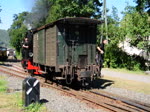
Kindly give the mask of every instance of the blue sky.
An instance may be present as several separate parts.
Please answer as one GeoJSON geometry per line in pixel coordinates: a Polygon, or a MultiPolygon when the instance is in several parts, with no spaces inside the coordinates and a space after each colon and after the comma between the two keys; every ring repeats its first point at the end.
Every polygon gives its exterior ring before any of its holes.
{"type": "MultiPolygon", "coordinates": [[[[0,12],[0,15],[2,22],[0,25],[0,29],[4,29],[7,30],[11,25],[13,21],[13,15],[16,14],[20,13],[24,11],[31,11],[33,4],[35,0],[0,0],[0,5],[2,9],[2,12],[0,12]]],[[[107,4],[107,8],[110,9],[112,9],[112,6],[115,6],[118,10],[120,18],[121,17],[122,17],[120,13],[123,11],[125,6],[126,6],[126,2],[127,2],[130,4],[128,5],[135,6],[135,2],[134,4],[133,0],[106,0],[107,4]]],[[[108,14],[109,14],[112,12],[110,11],[108,14]]]]}

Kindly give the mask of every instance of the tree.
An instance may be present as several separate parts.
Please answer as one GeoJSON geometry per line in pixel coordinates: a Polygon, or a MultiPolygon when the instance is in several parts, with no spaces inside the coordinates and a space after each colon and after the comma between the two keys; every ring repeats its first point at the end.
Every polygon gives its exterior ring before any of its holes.
{"type": "Polygon", "coordinates": [[[49,12],[48,17],[46,21],[47,21],[47,23],[54,21],[60,18],[69,17],[89,17],[100,18],[101,13],[100,8],[102,5],[103,4],[98,1],[100,0],[55,0],[57,1],[53,0],[50,0],[52,4],[50,9],[49,12]]]}
{"type": "Polygon", "coordinates": [[[26,20],[26,23],[30,24],[33,27],[38,27],[46,24],[57,20],[58,19],[66,17],[87,17],[100,18],[101,14],[101,12],[100,8],[102,5],[102,3],[97,0],[37,0],[34,7],[33,6],[32,11],[28,16],[26,20]]]}
{"type": "Polygon", "coordinates": [[[124,13],[125,14],[123,19],[121,23],[121,27],[125,29],[126,29],[126,36],[131,39],[131,44],[134,46],[139,47],[137,48],[145,50],[149,49],[147,47],[148,41],[146,41],[150,34],[149,35],[150,31],[150,25],[148,19],[149,17],[147,13],[146,12],[141,15],[140,12],[136,11],[134,7],[127,7],[127,8],[124,13]]]}
{"type": "Polygon", "coordinates": [[[24,21],[28,14],[28,12],[23,12],[21,13],[17,14],[19,15],[15,14],[14,16],[13,23],[8,31],[9,31],[9,34],[11,38],[10,37],[10,42],[13,47],[15,48],[18,53],[20,53],[21,46],[22,48],[21,42],[25,36],[25,32],[27,31],[27,28],[25,24],[24,25],[24,21]]]}
{"type": "MultiPolygon", "coordinates": [[[[122,59],[123,56],[121,55],[123,54],[120,48],[118,48],[118,45],[120,41],[124,39],[124,33],[122,33],[122,30],[119,25],[120,21],[119,23],[118,11],[116,7],[112,7],[112,11],[111,15],[107,17],[108,19],[108,32],[107,34],[109,39],[109,43],[106,47],[105,60],[105,65],[108,65],[106,66],[115,68],[120,67],[126,67],[123,64],[124,61],[122,59]]],[[[100,32],[99,38],[102,35],[104,38],[106,33],[105,28],[102,29],[102,27],[99,27],[99,31],[103,30],[103,32],[100,32]]]]}
{"type": "Polygon", "coordinates": [[[147,11],[150,16],[150,1],[148,0],[135,0],[136,4],[137,4],[136,9],[139,13],[145,12],[145,9],[147,11]]]}
{"type": "MultiPolygon", "coordinates": [[[[139,48],[137,49],[141,49],[148,53],[150,50],[150,48],[148,44],[149,43],[148,39],[150,34],[149,31],[150,33],[150,25],[148,20],[149,16],[147,12],[142,12],[142,14],[141,16],[141,12],[137,11],[136,8],[137,7],[127,6],[125,9],[124,13],[123,11],[124,16],[120,24],[120,26],[123,30],[124,28],[124,33],[126,38],[130,39],[130,44],[133,46],[139,48]]],[[[146,69],[145,64],[146,60],[145,59],[138,56],[136,56],[135,58],[134,56],[134,61],[131,57],[130,63],[132,63],[131,66],[134,66],[139,68],[140,69],[144,69],[142,70],[146,69]]]]}
{"type": "MultiPolygon", "coordinates": [[[[141,16],[135,9],[135,7],[127,6],[125,9],[123,20],[119,21],[117,8],[113,7],[112,10],[111,16],[110,14],[108,17],[108,33],[109,43],[106,47],[105,54],[105,65],[107,65],[107,67],[120,68],[126,68],[130,70],[134,70],[141,69],[143,70],[146,69],[145,65],[145,61],[144,59],[139,57],[140,56],[133,57],[135,56],[131,56],[118,47],[119,43],[125,41],[126,37],[129,37],[131,40],[131,44],[139,48],[144,49],[143,45],[147,44],[147,41],[144,41],[145,37],[149,36],[148,35],[149,25],[147,22],[147,19],[148,15],[146,14],[141,16]],[[140,41],[139,39],[139,34],[141,39],[140,41]]],[[[99,38],[101,34],[102,35],[105,37],[105,28],[99,27],[99,31],[103,30],[103,32],[100,32],[99,38]]],[[[145,49],[147,49],[146,47],[145,45],[145,49]]]]}

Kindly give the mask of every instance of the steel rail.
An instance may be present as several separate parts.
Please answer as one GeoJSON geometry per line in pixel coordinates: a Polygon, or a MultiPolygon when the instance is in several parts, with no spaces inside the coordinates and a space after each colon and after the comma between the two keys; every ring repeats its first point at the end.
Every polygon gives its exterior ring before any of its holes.
{"type": "Polygon", "coordinates": [[[90,91],[89,92],[99,95],[109,98],[111,98],[111,99],[120,101],[129,105],[131,105],[138,108],[148,112],[150,112],[150,108],[147,107],[133,102],[129,101],[119,98],[113,96],[109,96],[105,94],[97,93],[99,92],[90,91]]]}
{"type": "MultiPolygon", "coordinates": [[[[100,93],[92,91],[88,91],[94,94],[101,95],[101,96],[109,98],[116,101],[116,100],[119,101],[120,101],[126,104],[130,105],[134,107],[136,107],[136,108],[135,108],[128,110],[126,109],[128,108],[122,108],[122,106],[119,107],[118,105],[110,105],[112,104],[108,102],[108,103],[103,102],[101,101],[97,101],[93,100],[93,98],[92,97],[88,97],[88,95],[86,96],[87,95],[83,92],[78,92],[80,91],[71,90],[69,87],[67,90],[64,90],[61,85],[61,89],[57,84],[57,88],[56,86],[45,83],[42,82],[44,81],[41,81],[41,86],[44,87],[48,87],[48,88],[50,87],[58,90],[68,94],[69,95],[75,96],[76,98],[84,100],[94,104],[98,106],[102,107],[106,110],[116,112],[121,111],[125,111],[134,112],[131,110],[136,110],[138,107],[137,111],[141,111],[139,110],[138,109],[139,109],[149,112],[150,112],[150,108],[149,108],[145,106],[143,106],[139,104],[132,102],[119,98],[113,96],[109,96],[105,94],[100,93]],[[69,89],[69,92],[68,90],[69,89]]],[[[26,78],[25,74],[26,76],[27,74],[21,71],[16,70],[6,67],[1,66],[0,68],[4,68],[8,70],[7,71],[3,69],[0,69],[0,71],[8,74],[22,78],[26,78]],[[11,72],[17,72],[18,74],[18,75],[14,73],[11,72]]],[[[44,80],[43,78],[40,78],[40,80],[44,80]]]]}

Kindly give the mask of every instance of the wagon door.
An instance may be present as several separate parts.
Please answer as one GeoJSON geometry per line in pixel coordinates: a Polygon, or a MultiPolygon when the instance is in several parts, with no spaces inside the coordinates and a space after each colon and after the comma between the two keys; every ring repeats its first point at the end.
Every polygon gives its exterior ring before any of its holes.
{"type": "Polygon", "coordinates": [[[66,63],[66,50],[67,48],[65,40],[65,30],[64,25],[60,24],[58,24],[57,31],[57,50],[58,64],[61,65],[65,65],[66,63]]]}

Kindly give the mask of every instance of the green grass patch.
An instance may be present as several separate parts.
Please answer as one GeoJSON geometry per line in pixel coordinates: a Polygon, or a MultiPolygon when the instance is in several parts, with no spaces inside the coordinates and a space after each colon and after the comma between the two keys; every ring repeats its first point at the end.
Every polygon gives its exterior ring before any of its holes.
{"type": "Polygon", "coordinates": [[[103,69],[113,70],[113,71],[125,73],[131,74],[135,75],[133,74],[138,75],[148,75],[143,71],[138,70],[136,71],[132,71],[127,69],[123,69],[122,67],[122,69],[118,68],[117,69],[113,68],[105,68],[103,69]]]}
{"type": "Polygon", "coordinates": [[[27,107],[24,107],[22,101],[23,103],[22,98],[22,94],[21,92],[17,92],[7,93],[7,83],[5,79],[5,78],[0,76],[0,102],[1,100],[0,107],[0,112],[47,112],[47,110],[45,106],[41,104],[35,103],[37,104],[32,104],[27,107]]]}
{"type": "Polygon", "coordinates": [[[2,92],[6,92],[7,88],[7,83],[4,77],[0,76],[0,94],[2,92]]]}
{"type": "Polygon", "coordinates": [[[139,81],[128,80],[120,78],[113,77],[107,76],[105,76],[105,79],[114,81],[114,84],[111,86],[114,87],[121,88],[133,91],[146,94],[150,95],[150,89],[149,86],[150,88],[150,83],[138,82],[139,81]]]}
{"type": "Polygon", "coordinates": [[[0,61],[0,64],[4,64],[4,62],[2,61],[0,61]]]}
{"type": "Polygon", "coordinates": [[[45,108],[42,104],[36,103],[34,104],[32,104],[25,108],[25,112],[47,112],[46,107],[45,108]]]}
{"type": "Polygon", "coordinates": [[[0,93],[0,102],[1,100],[0,107],[0,112],[20,112],[22,109],[21,104],[20,106],[18,100],[20,100],[20,96],[22,96],[17,93],[15,94],[10,93],[12,94],[4,93],[0,93]]]}
{"type": "Polygon", "coordinates": [[[17,51],[16,55],[17,59],[21,60],[22,58],[22,57],[21,53],[18,53],[17,51]]]}

